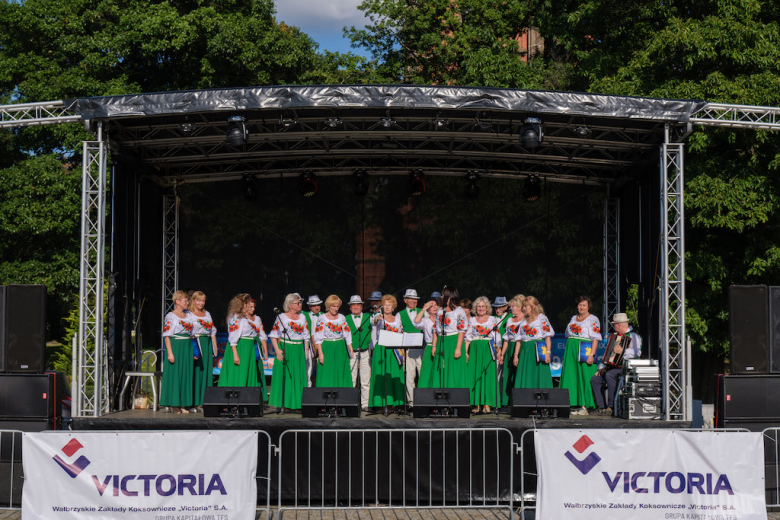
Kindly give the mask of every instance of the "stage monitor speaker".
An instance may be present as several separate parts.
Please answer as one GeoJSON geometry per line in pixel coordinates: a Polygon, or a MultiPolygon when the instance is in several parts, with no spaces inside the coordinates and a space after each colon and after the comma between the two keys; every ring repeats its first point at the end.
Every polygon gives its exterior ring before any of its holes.
{"type": "Polygon", "coordinates": [[[59,422],[62,411],[62,402],[63,390],[60,377],[56,373],[34,374],[16,374],[0,373],[0,419],[54,419],[59,422]]]}
{"type": "Polygon", "coordinates": [[[717,408],[716,413],[716,423],[726,425],[728,421],[759,422],[780,422],[780,401],[777,397],[780,393],[780,375],[717,375],[718,382],[716,389],[717,408]]]}
{"type": "Polygon", "coordinates": [[[469,418],[471,413],[470,394],[469,389],[465,388],[416,388],[414,391],[414,403],[413,418],[448,417],[469,418]]]}
{"type": "Polygon", "coordinates": [[[8,285],[0,287],[0,372],[44,373],[45,368],[45,350],[46,288],[42,285],[8,285]]]}
{"type": "Polygon", "coordinates": [[[360,417],[360,391],[358,388],[326,387],[308,387],[303,389],[301,409],[302,416],[307,418],[324,417],[360,417]]]}
{"type": "Polygon", "coordinates": [[[767,338],[768,334],[768,295],[767,286],[762,285],[750,286],[736,286],[729,287],[729,322],[730,344],[730,365],[732,374],[766,374],[768,370],[767,338]]]}
{"type": "Polygon", "coordinates": [[[203,404],[203,409],[204,417],[259,417],[263,415],[261,395],[262,387],[206,387],[203,404]]]}
{"type": "Polygon", "coordinates": [[[770,364],[769,368],[771,373],[780,373],[780,286],[771,286],[768,288],[769,296],[769,315],[768,319],[769,325],[769,350],[770,364]]]}
{"type": "Polygon", "coordinates": [[[570,411],[569,393],[567,389],[553,388],[530,389],[526,388],[514,388],[512,392],[511,415],[514,417],[526,418],[532,416],[547,418],[568,418],[570,411]]]}

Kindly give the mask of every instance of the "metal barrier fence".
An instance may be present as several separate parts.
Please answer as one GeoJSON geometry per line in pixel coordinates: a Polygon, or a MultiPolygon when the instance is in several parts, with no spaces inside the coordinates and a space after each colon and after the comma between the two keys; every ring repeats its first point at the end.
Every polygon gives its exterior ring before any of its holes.
{"type": "Polygon", "coordinates": [[[395,509],[401,507],[411,507],[419,509],[463,507],[474,508],[508,508],[510,518],[513,507],[514,468],[513,463],[517,449],[512,433],[502,428],[480,429],[344,430],[296,430],[283,432],[279,442],[279,520],[286,511],[341,508],[360,509],[395,509]]]}
{"type": "Polygon", "coordinates": [[[21,492],[23,480],[22,461],[21,455],[22,451],[22,432],[17,430],[0,430],[0,510],[16,510],[21,508],[21,492]]]}
{"type": "Polygon", "coordinates": [[[768,509],[775,509],[780,508],[780,428],[774,427],[764,429],[762,433],[764,444],[764,466],[765,482],[766,504],[768,509]]]}

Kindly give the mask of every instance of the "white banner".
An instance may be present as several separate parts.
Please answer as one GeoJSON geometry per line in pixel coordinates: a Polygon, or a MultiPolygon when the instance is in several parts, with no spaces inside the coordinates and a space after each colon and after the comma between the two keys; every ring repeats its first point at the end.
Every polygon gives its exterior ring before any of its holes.
{"type": "Polygon", "coordinates": [[[55,432],[25,433],[23,441],[23,466],[25,478],[22,501],[22,515],[24,519],[93,520],[106,519],[159,520],[254,520],[257,494],[256,475],[258,452],[258,433],[250,431],[137,432],[55,432]]]}
{"type": "Polygon", "coordinates": [[[617,430],[607,429],[589,430],[537,430],[534,437],[538,472],[537,518],[618,519],[640,519],[743,520],[767,518],[764,485],[764,448],[761,434],[745,432],[691,432],[668,430],[617,430]]]}

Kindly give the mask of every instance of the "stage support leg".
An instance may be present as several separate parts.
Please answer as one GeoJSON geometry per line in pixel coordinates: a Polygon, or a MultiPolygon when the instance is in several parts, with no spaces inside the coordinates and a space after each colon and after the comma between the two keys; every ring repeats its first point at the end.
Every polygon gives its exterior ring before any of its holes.
{"type": "Polygon", "coordinates": [[[604,201],[604,220],[603,237],[604,241],[603,252],[603,268],[604,272],[603,287],[603,303],[602,332],[610,331],[610,324],[613,314],[625,311],[621,309],[620,294],[620,199],[608,197],[604,201]]]}
{"type": "Polygon", "coordinates": [[[78,380],[73,381],[74,397],[74,416],[100,416],[107,404],[107,381],[104,376],[105,366],[104,359],[106,343],[103,334],[105,259],[106,178],[107,146],[103,139],[102,123],[97,122],[97,141],[84,141],[83,146],[83,171],[81,225],[79,315],[79,321],[75,372],[78,380]]]}
{"type": "Polygon", "coordinates": [[[660,355],[664,373],[664,420],[688,420],[691,403],[691,392],[687,368],[690,358],[689,346],[686,340],[685,321],[684,213],[684,175],[683,158],[684,144],[672,142],[670,125],[666,124],[665,129],[665,139],[661,149],[662,223],[662,273],[661,328],[659,336],[661,340],[661,350],[660,355]]]}
{"type": "Polygon", "coordinates": [[[179,270],[179,199],[175,187],[163,196],[163,234],[162,238],[163,260],[162,270],[161,306],[162,312],[161,323],[168,312],[172,311],[174,306],[171,300],[174,292],[179,289],[178,284],[179,270]]]}

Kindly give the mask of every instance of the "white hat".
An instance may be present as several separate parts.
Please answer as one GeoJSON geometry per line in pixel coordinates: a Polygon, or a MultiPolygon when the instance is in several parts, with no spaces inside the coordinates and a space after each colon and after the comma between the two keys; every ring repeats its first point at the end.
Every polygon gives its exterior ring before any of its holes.
{"type": "Polygon", "coordinates": [[[320,305],[324,302],[319,298],[319,296],[315,294],[316,295],[311,295],[308,297],[307,304],[309,306],[313,306],[320,305]]]}
{"type": "Polygon", "coordinates": [[[359,304],[365,304],[359,295],[352,295],[349,300],[348,305],[359,304]]]}
{"type": "Polygon", "coordinates": [[[494,301],[492,305],[494,307],[501,307],[506,306],[509,304],[504,296],[497,296],[494,301]]]}
{"type": "Polygon", "coordinates": [[[407,298],[412,299],[419,299],[419,297],[416,290],[412,289],[407,289],[403,297],[405,299],[407,298]]]}
{"type": "Polygon", "coordinates": [[[623,323],[628,323],[629,319],[626,313],[617,313],[613,315],[613,317],[612,324],[623,323]]]}
{"type": "Polygon", "coordinates": [[[376,300],[376,301],[381,300],[382,296],[382,293],[379,291],[376,291],[372,292],[369,299],[373,301],[376,300]]]}

